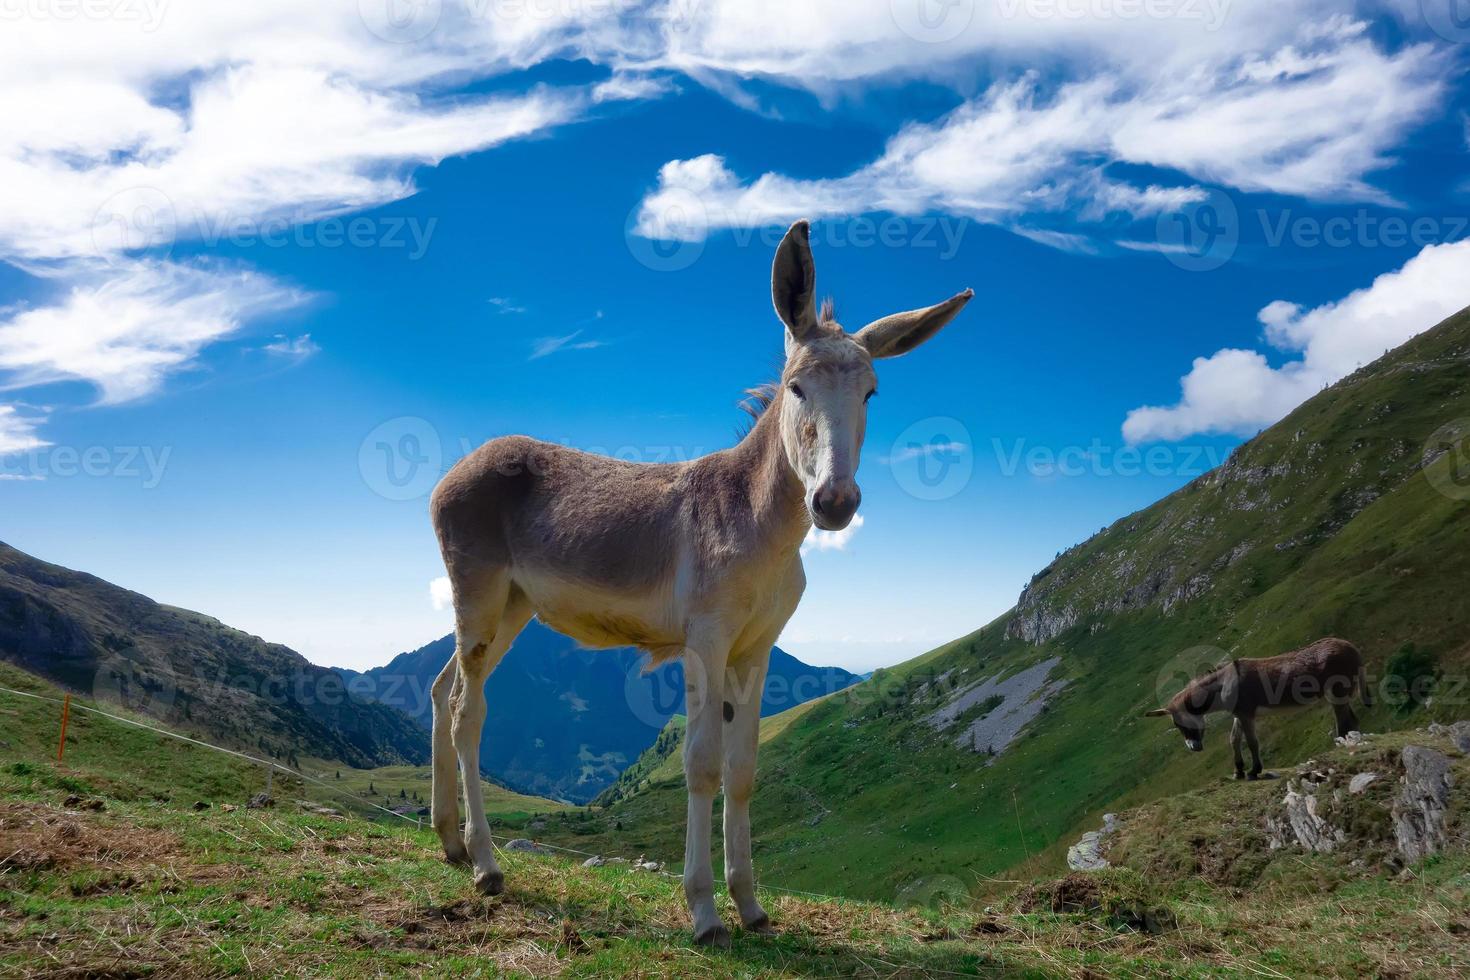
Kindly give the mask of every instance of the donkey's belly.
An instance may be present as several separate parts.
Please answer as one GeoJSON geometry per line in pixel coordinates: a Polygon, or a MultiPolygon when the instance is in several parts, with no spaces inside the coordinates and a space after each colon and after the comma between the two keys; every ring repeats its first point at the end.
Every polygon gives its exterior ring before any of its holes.
{"type": "Polygon", "coordinates": [[[526,595],[537,616],[544,624],[589,648],[600,649],[631,646],[645,649],[658,656],[667,655],[682,648],[684,637],[667,598],[653,595],[633,595],[536,576],[524,580],[518,576],[517,584],[526,595]]]}

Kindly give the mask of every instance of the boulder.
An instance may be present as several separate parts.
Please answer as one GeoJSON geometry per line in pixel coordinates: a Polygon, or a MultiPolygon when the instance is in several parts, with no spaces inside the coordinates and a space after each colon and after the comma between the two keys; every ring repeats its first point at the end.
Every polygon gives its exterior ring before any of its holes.
{"type": "Polygon", "coordinates": [[[1317,789],[1327,780],[1324,774],[1309,772],[1297,780],[1289,781],[1283,802],[1284,814],[1282,820],[1267,820],[1269,847],[1277,849],[1293,842],[1312,852],[1328,853],[1347,839],[1343,831],[1332,827],[1320,813],[1317,789]]]}
{"type": "Polygon", "coordinates": [[[1470,720],[1462,720],[1449,725],[1443,725],[1433,722],[1429,727],[1430,734],[1446,738],[1462,753],[1470,754],[1470,720]]]}
{"type": "Polygon", "coordinates": [[[1076,871],[1095,871],[1109,867],[1109,863],[1102,853],[1107,838],[1117,828],[1116,814],[1104,814],[1102,829],[1095,831],[1090,831],[1084,834],[1078,842],[1070,847],[1067,854],[1068,867],[1076,871]]]}
{"type": "Polygon", "coordinates": [[[1362,772],[1353,776],[1349,783],[1348,789],[1350,794],[1355,795],[1360,795],[1365,792],[1368,787],[1380,777],[1377,773],[1367,772],[1362,772]]]}
{"type": "Polygon", "coordinates": [[[1437,750],[1419,746],[1407,746],[1402,753],[1404,772],[1401,792],[1392,807],[1394,834],[1399,853],[1406,863],[1415,863],[1439,851],[1446,842],[1445,824],[1453,780],[1449,758],[1437,750]]]}
{"type": "Polygon", "coordinates": [[[537,854],[547,854],[551,853],[550,849],[529,839],[521,838],[509,841],[505,846],[506,850],[537,854]]]}

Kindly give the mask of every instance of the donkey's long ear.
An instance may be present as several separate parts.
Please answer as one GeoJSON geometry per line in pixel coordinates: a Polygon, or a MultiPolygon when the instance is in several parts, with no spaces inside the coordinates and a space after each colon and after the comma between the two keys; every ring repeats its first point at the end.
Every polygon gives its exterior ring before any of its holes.
{"type": "Polygon", "coordinates": [[[973,296],[973,290],[967,290],[944,302],[928,308],[893,314],[875,321],[856,333],[856,338],[874,358],[894,357],[906,353],[926,341],[952,320],[973,296]]]}
{"type": "Polygon", "coordinates": [[[1142,717],[1161,717],[1169,715],[1169,711],[1165,707],[1148,711],[1143,714],[1142,717]]]}
{"type": "Polygon", "coordinates": [[[793,224],[784,237],[777,251],[772,267],[772,294],[775,310],[795,341],[804,341],[818,327],[815,300],[815,271],[809,243],[809,222],[801,219],[793,224]]]}

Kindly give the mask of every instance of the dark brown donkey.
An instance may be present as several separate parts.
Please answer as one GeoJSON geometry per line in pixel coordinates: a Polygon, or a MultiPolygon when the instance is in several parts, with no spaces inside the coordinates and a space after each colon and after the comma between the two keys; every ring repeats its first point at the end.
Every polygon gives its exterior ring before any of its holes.
{"type": "Polygon", "coordinates": [[[1234,660],[1191,682],[1163,708],[1147,711],[1145,717],[1171,717],[1191,751],[1202,751],[1205,714],[1228,711],[1234,718],[1230,740],[1234,752],[1235,778],[1258,779],[1263,769],[1255,728],[1255,715],[1259,709],[1306,706],[1326,699],[1336,714],[1338,737],[1358,728],[1350,703],[1355,690],[1360,691],[1365,706],[1373,705],[1360,653],[1349,641],[1330,637],[1319,640],[1303,648],[1271,658],[1234,660]],[[1241,742],[1248,744],[1254,761],[1249,774],[1245,773],[1241,742]]]}

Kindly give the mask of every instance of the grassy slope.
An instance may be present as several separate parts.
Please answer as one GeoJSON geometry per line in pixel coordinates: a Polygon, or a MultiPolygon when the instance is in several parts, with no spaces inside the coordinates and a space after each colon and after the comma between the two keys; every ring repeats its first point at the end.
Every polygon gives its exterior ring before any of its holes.
{"type": "MultiPolygon", "coordinates": [[[[382,806],[391,807],[407,803],[428,806],[431,798],[432,770],[430,766],[393,766],[370,769],[353,769],[335,766],[329,763],[310,763],[305,766],[311,774],[362,798],[368,799],[382,806]]],[[[497,818],[499,824],[521,826],[535,815],[568,810],[571,806],[540,797],[525,795],[486,780],[481,779],[487,814],[497,818]]]]}
{"type": "Polygon", "coordinates": [[[361,766],[427,762],[429,753],[428,734],[402,711],[347,696],[341,675],[316,665],[284,646],[267,642],[203,614],[161,604],[96,577],[38,560],[0,542],[0,662],[8,662],[76,692],[127,706],[176,728],[205,733],[213,741],[283,760],[315,753],[361,766]]]}
{"type": "MultiPolygon", "coordinates": [[[[737,935],[728,952],[691,948],[678,881],[615,864],[591,870],[563,858],[504,853],[508,892],[492,900],[473,895],[466,871],[445,866],[430,835],[411,826],[323,816],[283,805],[268,811],[193,809],[155,799],[147,785],[198,788],[202,760],[182,755],[171,764],[117,783],[111,761],[99,772],[80,754],[64,769],[45,762],[0,764],[0,975],[380,975],[388,973],[710,977],[869,976],[1349,976],[1370,975],[1463,976],[1470,963],[1470,863],[1462,853],[1426,860],[1406,883],[1352,869],[1343,855],[1289,857],[1289,874],[1263,875],[1250,892],[1238,892],[1205,876],[1177,880],[1120,869],[1087,878],[1032,883],[988,909],[966,904],[907,910],[850,900],[819,900],[769,893],[762,897],[781,934],[773,937],[737,935]],[[1172,925],[1158,935],[1134,929],[1139,910],[1172,925]]],[[[1208,829],[1272,791],[1269,783],[1204,791],[1164,812],[1146,811],[1124,823],[1152,848],[1143,855],[1156,870],[1172,872],[1198,825],[1208,829]]]]}
{"type": "MultiPolygon", "coordinates": [[[[74,709],[69,722],[64,772],[76,771],[68,784],[73,792],[105,794],[122,798],[166,798],[182,806],[197,801],[240,804],[266,788],[265,767],[74,709]]],[[[379,793],[371,801],[386,806],[397,804],[400,787],[427,799],[431,775],[428,767],[388,767],[359,770],[333,763],[310,763],[306,772],[329,783],[325,788],[278,770],[272,778],[272,794],[281,801],[302,799],[367,816],[389,818],[359,801],[372,783],[379,793]]],[[[49,766],[56,756],[60,708],[52,703],[0,693],[0,765],[49,766]]],[[[486,782],[486,812],[506,824],[522,824],[532,814],[564,809],[553,801],[521,795],[486,782]]],[[[10,665],[0,663],[0,686],[54,698],[62,695],[60,688],[10,665]]],[[[102,706],[110,713],[131,718],[129,713],[109,704],[102,706]]],[[[136,717],[142,723],[157,726],[156,719],[136,717]]],[[[87,699],[73,698],[73,705],[91,705],[87,699]]]]}
{"type": "MultiPolygon", "coordinates": [[[[754,814],[758,871],[772,884],[889,900],[928,875],[954,875],[975,893],[1016,865],[1051,858],[1100,814],[1214,781],[1229,773],[1228,746],[1217,721],[1203,755],[1186,755],[1169,725],[1137,716],[1179,686],[1168,666],[1191,649],[1207,644],[1237,656],[1267,656],[1333,633],[1358,642],[1375,670],[1406,641],[1437,653],[1444,668],[1463,675],[1470,649],[1470,502],[1442,496],[1417,468],[1427,439],[1446,421],[1470,417],[1470,315],[1461,314],[1323,393],[1236,452],[1229,464],[1062,555],[1033,586],[1030,608],[1071,609],[1077,625],[1040,646],[1006,636],[1016,610],[985,628],[814,706],[763,747],[754,814]],[[970,681],[1056,655],[1070,685],[990,768],[982,755],[956,750],[917,719],[938,704],[917,693],[921,681],[953,668],[970,681]],[[1164,612],[1162,598],[1202,574],[1210,587],[1164,612]]],[[[645,791],[567,829],[600,846],[623,845],[674,860],[682,849],[683,786],[676,779],[650,780],[645,791]]],[[[1269,717],[1260,726],[1268,765],[1299,759],[1330,744],[1330,714],[1323,709],[1269,717]]],[[[1365,730],[1384,731],[1425,721],[1380,707],[1362,717],[1365,730]]],[[[1446,717],[1464,706],[1442,705],[1435,711],[1446,717]]]]}

